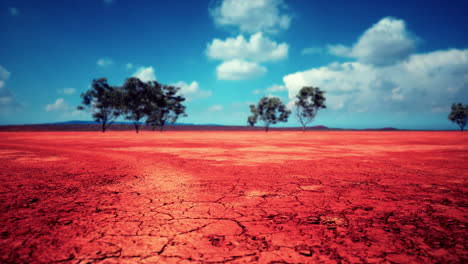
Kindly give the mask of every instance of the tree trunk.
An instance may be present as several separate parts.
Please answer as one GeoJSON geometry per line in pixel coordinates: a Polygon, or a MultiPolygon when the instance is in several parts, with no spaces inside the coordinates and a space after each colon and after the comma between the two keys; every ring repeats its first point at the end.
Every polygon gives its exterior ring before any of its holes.
{"type": "Polygon", "coordinates": [[[306,126],[304,125],[303,125],[302,130],[303,134],[306,130],[306,126]]]}
{"type": "Polygon", "coordinates": [[[160,128],[160,132],[163,132],[164,125],[161,125],[160,128]]]}
{"type": "Polygon", "coordinates": [[[265,126],[265,132],[267,133],[269,129],[269,126],[265,126]]]}
{"type": "Polygon", "coordinates": [[[102,125],[102,133],[104,133],[106,129],[106,122],[103,122],[102,125]]]}
{"type": "Polygon", "coordinates": [[[138,123],[134,123],[134,124],[136,131],[137,135],[139,132],[139,124],[138,123]]]}

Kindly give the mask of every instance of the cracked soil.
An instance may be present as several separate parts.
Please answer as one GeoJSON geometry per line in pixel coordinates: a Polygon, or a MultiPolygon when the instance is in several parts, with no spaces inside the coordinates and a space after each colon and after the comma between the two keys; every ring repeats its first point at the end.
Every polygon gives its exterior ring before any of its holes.
{"type": "Polygon", "coordinates": [[[1,133],[0,154],[0,263],[9,263],[464,263],[468,262],[467,239],[467,218],[468,142],[466,133],[454,132],[291,132],[144,132],[137,135],[131,132],[43,132],[1,133]]]}

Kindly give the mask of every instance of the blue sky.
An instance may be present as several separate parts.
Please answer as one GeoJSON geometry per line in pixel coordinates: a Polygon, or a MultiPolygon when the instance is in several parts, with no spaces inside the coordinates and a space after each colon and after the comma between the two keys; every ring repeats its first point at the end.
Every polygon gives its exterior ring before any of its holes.
{"type": "MultiPolygon", "coordinates": [[[[188,117],[178,120],[185,123],[212,123],[232,125],[247,125],[248,105],[256,102],[264,95],[280,97],[286,105],[292,106],[295,94],[303,86],[317,86],[327,92],[327,109],[321,111],[312,124],[346,128],[373,128],[387,126],[412,129],[458,129],[446,119],[452,102],[468,103],[468,16],[468,2],[463,0],[437,1],[329,1],[287,0],[161,1],[92,0],[38,1],[2,0],[0,6],[0,124],[21,124],[53,122],[71,120],[91,120],[90,115],[75,110],[80,101],[80,93],[86,91],[93,78],[107,77],[111,85],[121,85],[126,78],[133,76],[180,86],[186,99],[188,117]]],[[[299,126],[292,115],[286,126],[299,126]]]]}

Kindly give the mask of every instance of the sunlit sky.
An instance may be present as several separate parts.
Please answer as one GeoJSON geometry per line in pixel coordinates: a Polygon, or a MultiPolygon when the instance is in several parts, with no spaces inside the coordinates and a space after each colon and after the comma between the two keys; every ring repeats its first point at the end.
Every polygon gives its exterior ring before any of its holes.
{"type": "MultiPolygon", "coordinates": [[[[71,120],[91,120],[90,114],[76,111],[76,106],[80,104],[80,94],[88,89],[94,78],[106,77],[111,85],[121,85],[127,77],[136,76],[144,80],[156,80],[162,83],[178,85],[187,99],[187,117],[178,120],[182,123],[207,124],[244,125],[250,112],[248,105],[256,102],[263,96],[279,96],[285,104],[291,106],[297,92],[303,86],[319,87],[326,92],[327,109],[321,110],[312,124],[343,128],[366,128],[393,127],[411,129],[459,129],[446,118],[453,102],[468,103],[468,0],[435,1],[374,1],[249,0],[195,1],[65,0],[61,1],[41,0],[1,0],[0,8],[0,124],[24,124],[47,123],[71,120]]],[[[291,115],[289,122],[281,126],[299,126],[297,120],[291,115]]]]}

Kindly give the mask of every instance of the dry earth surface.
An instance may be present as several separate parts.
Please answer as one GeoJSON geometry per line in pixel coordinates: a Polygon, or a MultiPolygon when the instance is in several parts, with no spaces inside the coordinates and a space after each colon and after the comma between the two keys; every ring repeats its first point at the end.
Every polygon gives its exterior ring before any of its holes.
{"type": "Polygon", "coordinates": [[[468,133],[454,132],[291,132],[145,132],[138,134],[131,132],[26,132],[16,133],[0,132],[0,263],[336,263],[464,263],[468,261],[467,241],[468,133]]]}

